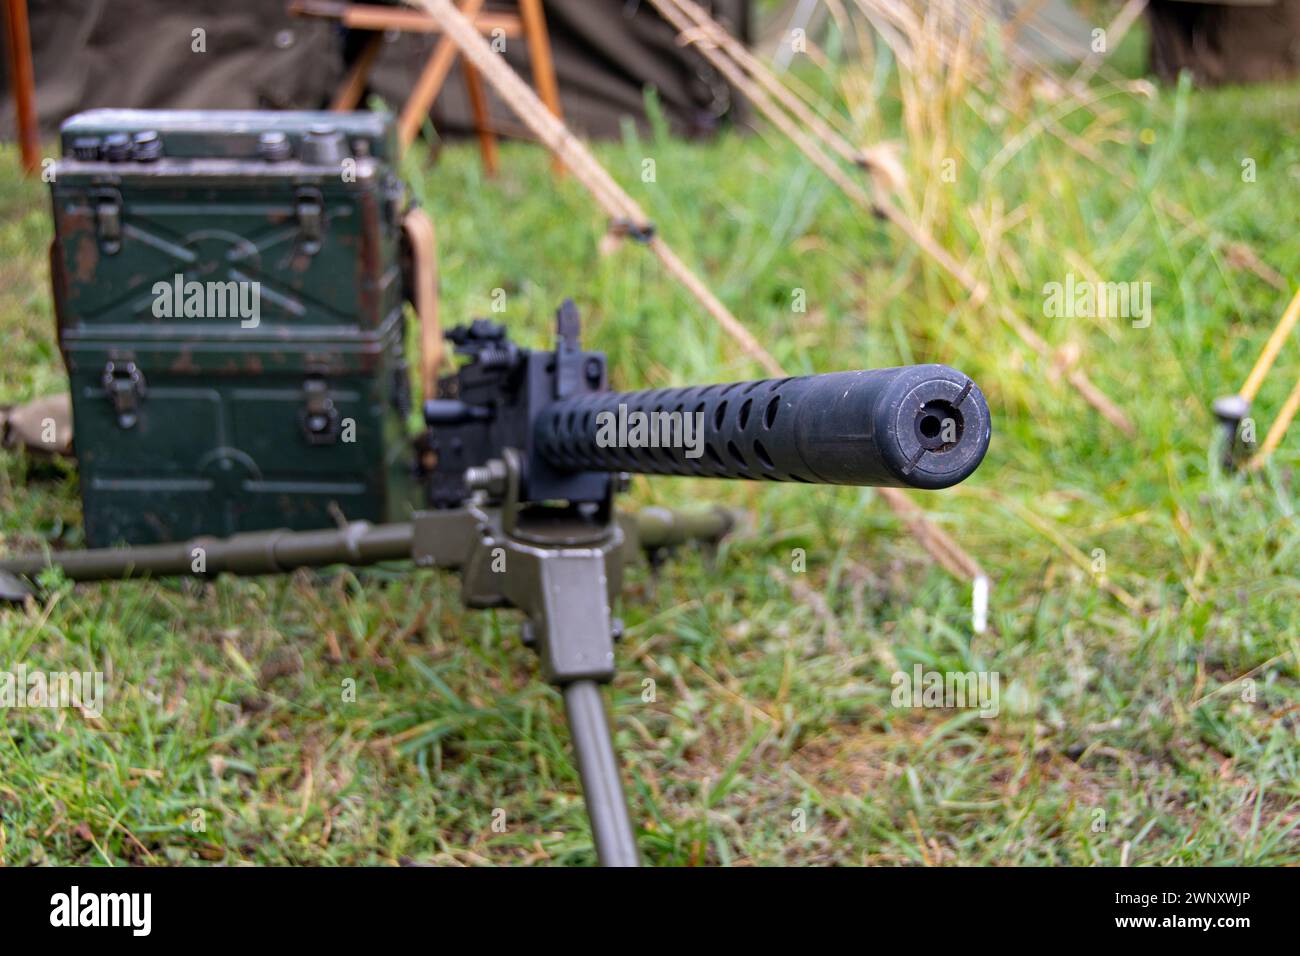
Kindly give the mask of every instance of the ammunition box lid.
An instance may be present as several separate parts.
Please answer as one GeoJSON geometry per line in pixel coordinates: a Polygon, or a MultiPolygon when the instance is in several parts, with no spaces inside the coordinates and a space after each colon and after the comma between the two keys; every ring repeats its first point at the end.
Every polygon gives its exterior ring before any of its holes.
{"type": "Polygon", "coordinates": [[[238,159],[277,162],[291,159],[314,164],[335,165],[343,158],[367,156],[390,163],[397,155],[394,123],[391,114],[363,111],[340,113],[323,111],[163,110],[97,109],[77,114],[64,122],[60,130],[63,157],[89,161],[150,161],[164,157],[176,159],[238,159]]]}
{"type": "Polygon", "coordinates": [[[163,372],[175,378],[186,377],[211,384],[221,376],[258,375],[275,372],[315,372],[332,375],[368,374],[380,365],[383,356],[401,354],[406,327],[401,310],[393,310],[378,328],[364,329],[317,326],[292,327],[285,324],[242,328],[236,318],[224,327],[209,322],[206,327],[186,328],[177,323],[153,326],[121,324],[62,328],[59,341],[67,367],[75,382],[88,373],[91,392],[106,362],[136,361],[147,374],[163,372]]]}

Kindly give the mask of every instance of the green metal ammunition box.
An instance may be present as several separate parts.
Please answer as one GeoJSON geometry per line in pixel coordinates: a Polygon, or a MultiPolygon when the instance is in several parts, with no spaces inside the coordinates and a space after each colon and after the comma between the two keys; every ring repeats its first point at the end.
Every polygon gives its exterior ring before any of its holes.
{"type": "Polygon", "coordinates": [[[410,392],[404,353],[405,326],[400,251],[404,190],[391,165],[395,151],[392,118],[372,113],[93,110],[70,118],[62,128],[62,158],[55,164],[52,191],[55,232],[51,263],[60,344],[70,377],[86,539],[92,546],[182,540],[192,536],[284,527],[302,530],[330,526],[338,519],[379,521],[405,518],[416,499],[406,429],[410,392]]]}

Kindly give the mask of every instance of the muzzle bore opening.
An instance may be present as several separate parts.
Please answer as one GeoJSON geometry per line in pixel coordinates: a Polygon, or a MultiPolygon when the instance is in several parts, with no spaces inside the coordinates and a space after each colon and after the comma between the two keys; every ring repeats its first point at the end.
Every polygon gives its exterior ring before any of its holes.
{"type": "Polygon", "coordinates": [[[960,443],[964,430],[964,419],[959,409],[946,399],[936,399],[927,402],[918,410],[915,421],[916,438],[921,447],[931,452],[941,453],[950,450],[960,443]]]}

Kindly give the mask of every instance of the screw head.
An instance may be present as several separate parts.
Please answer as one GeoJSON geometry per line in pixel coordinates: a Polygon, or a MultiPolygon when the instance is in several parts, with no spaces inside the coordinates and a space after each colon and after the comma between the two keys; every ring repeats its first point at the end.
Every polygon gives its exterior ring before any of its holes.
{"type": "Polygon", "coordinates": [[[481,466],[472,466],[466,469],[464,476],[464,480],[467,487],[472,490],[485,490],[491,495],[500,495],[504,493],[508,472],[505,463],[499,459],[492,459],[481,466]]]}

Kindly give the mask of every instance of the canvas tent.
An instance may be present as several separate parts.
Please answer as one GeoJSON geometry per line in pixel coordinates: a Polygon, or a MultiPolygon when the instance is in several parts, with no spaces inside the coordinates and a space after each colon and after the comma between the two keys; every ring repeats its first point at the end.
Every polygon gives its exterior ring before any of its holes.
{"type": "MultiPolygon", "coordinates": [[[[327,105],[358,46],[358,38],[327,21],[289,16],[286,0],[29,0],[37,107],[42,136],[51,137],[66,116],[93,107],[178,108],[319,108],[327,105]]],[[[666,117],[678,134],[699,135],[738,115],[739,103],[697,54],[676,44],[674,31],[640,0],[546,0],[545,7],[566,118],[577,131],[593,136],[616,135],[625,116],[644,122],[644,88],[654,86],[666,117]]],[[[372,76],[372,92],[398,109],[438,38],[427,34],[389,34],[372,76]]],[[[454,70],[432,113],[440,133],[455,133],[473,128],[459,70],[454,70]]],[[[707,6],[745,41],[750,37],[750,0],[715,0],[707,6]]],[[[13,137],[13,109],[6,76],[0,136],[13,137]]],[[[504,134],[519,131],[508,111],[493,104],[493,126],[504,134]]],[[[508,44],[506,57],[527,76],[524,44],[508,44]]],[[[486,9],[514,9],[512,0],[490,0],[486,9]]]]}
{"type": "Polygon", "coordinates": [[[1278,81],[1300,75],[1300,0],[1239,0],[1227,3],[1175,2],[1171,0],[1152,0],[1149,7],[1151,65],[1159,77],[1171,82],[1185,69],[1201,84],[1248,83],[1278,81]]]}
{"type": "MultiPolygon", "coordinates": [[[[1076,10],[1069,0],[988,0],[988,13],[999,18],[1010,27],[1003,39],[1026,56],[1038,61],[1076,63],[1088,55],[1093,24],[1076,10]]],[[[827,0],[785,0],[763,18],[763,25],[755,42],[756,46],[771,57],[778,70],[784,69],[791,59],[790,38],[794,29],[802,30],[809,36],[822,36],[832,13],[827,0]]],[[[849,1],[842,8],[851,13],[862,7],[849,1]]],[[[977,12],[983,5],[967,0],[977,12]]]]}

